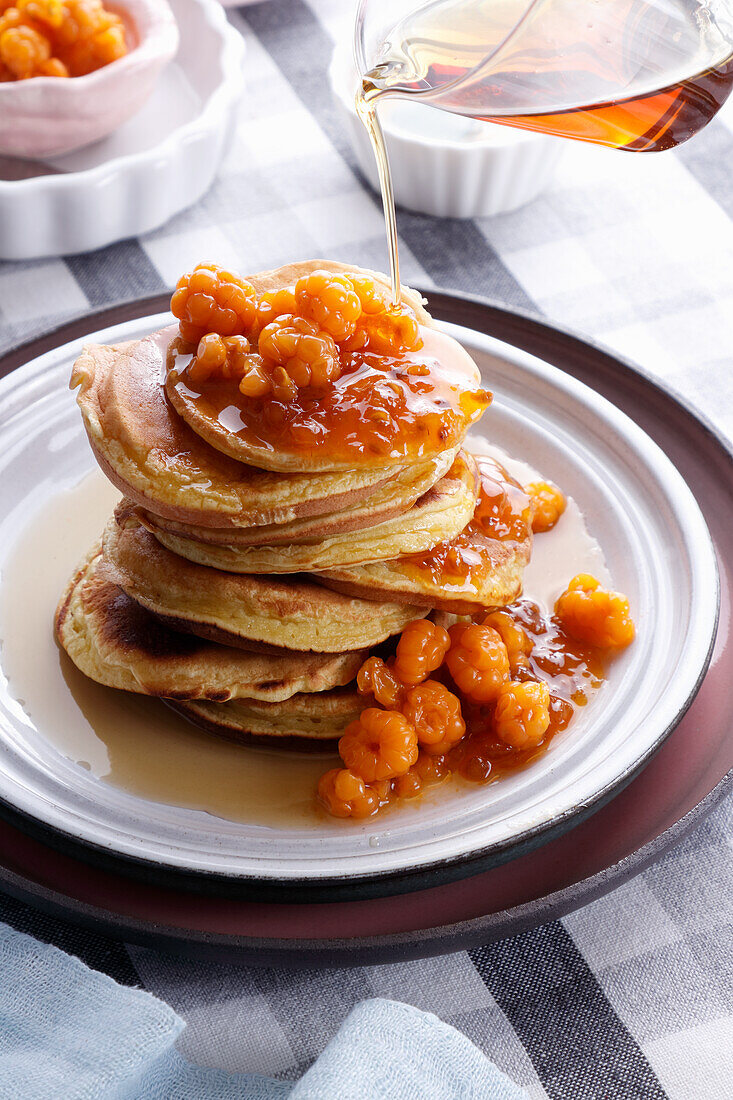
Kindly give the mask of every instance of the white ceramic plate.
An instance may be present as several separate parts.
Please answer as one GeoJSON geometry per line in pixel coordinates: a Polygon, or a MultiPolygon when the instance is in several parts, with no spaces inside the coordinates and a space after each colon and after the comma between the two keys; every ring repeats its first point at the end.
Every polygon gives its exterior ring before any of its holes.
{"type": "Polygon", "coordinates": [[[212,183],[226,148],[243,83],[244,42],[215,0],[169,0],[179,26],[180,42],[177,56],[162,72],[151,96],[137,114],[107,138],[75,152],[47,161],[53,173],[24,179],[0,179],[0,259],[17,260],[84,252],[153,230],[201,197],[212,183]]]}
{"type": "MultiPolygon", "coordinates": [[[[636,425],[597,394],[538,359],[466,329],[447,326],[473,353],[497,398],[486,420],[493,440],[511,454],[520,455],[575,497],[602,547],[615,584],[629,595],[639,631],[635,643],[611,666],[609,682],[531,768],[486,787],[464,785],[459,792],[439,787],[417,808],[409,805],[366,823],[328,821],[308,829],[255,826],[224,820],[199,811],[147,801],[101,781],[54,749],[12,692],[0,677],[0,798],[14,809],[75,840],[155,867],[280,883],[362,880],[464,861],[480,854],[505,858],[527,840],[587,814],[634,774],[679,718],[701,678],[714,634],[717,611],[717,572],[708,531],[692,494],[665,455],[636,425]]],[[[50,352],[0,381],[0,568],[4,573],[16,543],[36,515],[94,466],[67,380],[81,340],[50,352]]],[[[134,338],[168,323],[163,314],[111,328],[88,338],[102,343],[134,338]]],[[[8,662],[13,647],[46,644],[45,637],[3,637],[0,669],[8,662]]]]}

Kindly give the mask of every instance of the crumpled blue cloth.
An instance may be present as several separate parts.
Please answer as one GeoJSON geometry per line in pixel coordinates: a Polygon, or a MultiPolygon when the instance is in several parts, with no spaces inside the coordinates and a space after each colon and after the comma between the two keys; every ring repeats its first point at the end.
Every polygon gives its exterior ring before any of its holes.
{"type": "Polygon", "coordinates": [[[341,1096],[356,1100],[527,1100],[526,1093],[499,1071],[466,1037],[431,1014],[400,1003],[379,999],[366,1000],[352,1011],[326,1049],[300,1081],[295,1084],[247,1074],[234,1074],[190,1064],[175,1050],[175,1042],[186,1024],[169,1006],[148,993],[120,985],[59,950],[0,924],[0,1100],[175,1100],[273,1100],[286,1096],[293,1100],[331,1100],[341,1096]]]}

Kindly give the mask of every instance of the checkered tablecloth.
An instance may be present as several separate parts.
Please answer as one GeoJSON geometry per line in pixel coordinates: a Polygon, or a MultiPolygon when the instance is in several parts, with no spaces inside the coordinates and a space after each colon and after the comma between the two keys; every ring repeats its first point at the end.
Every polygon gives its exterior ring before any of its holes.
{"type": "MultiPolygon", "coordinates": [[[[372,995],[393,997],[430,1010],[462,1030],[533,1097],[569,1100],[722,1100],[733,1095],[733,884],[731,880],[731,802],[726,803],[662,861],[602,900],[558,922],[480,950],[423,961],[338,971],[297,973],[193,963],[114,943],[41,916],[13,901],[0,898],[0,919],[69,950],[123,982],[143,986],[171,1003],[188,1022],[183,1052],[200,1063],[294,1079],[314,1060],[353,1004],[372,995]]],[[[632,157],[568,143],[556,182],[544,197],[516,213],[474,222],[440,221],[403,212],[399,215],[404,280],[482,294],[533,311],[599,339],[663,377],[733,436],[733,112],[727,111],[691,143],[664,156],[632,157]]],[[[320,255],[384,269],[385,241],[379,201],[365,186],[332,107],[325,72],[334,40],[350,34],[353,0],[265,0],[229,13],[247,40],[247,84],[233,144],[212,189],[202,201],[153,234],[90,254],[30,263],[0,264],[0,351],[91,308],[162,291],[197,260],[208,257],[246,272],[320,255]]]]}

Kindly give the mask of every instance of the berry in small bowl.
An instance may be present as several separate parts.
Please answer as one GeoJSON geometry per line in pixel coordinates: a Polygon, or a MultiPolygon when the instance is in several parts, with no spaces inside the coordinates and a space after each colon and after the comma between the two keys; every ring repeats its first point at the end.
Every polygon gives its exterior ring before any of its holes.
{"type": "Polygon", "coordinates": [[[101,0],[0,0],[0,154],[29,158],[42,158],[64,154],[105,137],[133,115],[147,99],[163,66],[174,56],[178,45],[178,27],[166,0],[124,0],[123,4],[101,0]]]}

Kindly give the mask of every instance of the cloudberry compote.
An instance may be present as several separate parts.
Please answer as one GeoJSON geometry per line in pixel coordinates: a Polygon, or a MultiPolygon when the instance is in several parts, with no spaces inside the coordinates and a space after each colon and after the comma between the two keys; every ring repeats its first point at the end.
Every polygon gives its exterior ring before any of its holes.
{"type": "Polygon", "coordinates": [[[266,364],[282,367],[297,388],[311,387],[322,388],[337,378],[342,370],[335,341],[329,333],[319,328],[316,323],[299,316],[284,314],[275,319],[260,332],[258,343],[259,352],[266,364]]]}
{"type": "Polygon", "coordinates": [[[172,399],[178,394],[184,408],[190,403],[200,417],[225,429],[226,433],[263,456],[263,468],[272,468],[266,456],[281,455],[316,460],[320,469],[355,469],[366,464],[387,466],[427,458],[459,445],[469,425],[480,417],[492,399],[472,377],[452,371],[436,358],[407,352],[404,357],[375,356],[370,353],[339,354],[340,373],[323,388],[300,387],[291,400],[237,401],[237,395],[228,384],[193,385],[187,377],[187,353],[172,345],[169,355],[167,388],[172,399]]]}
{"type": "Polygon", "coordinates": [[[172,296],[170,308],[173,314],[179,321],[180,334],[184,340],[196,344],[209,333],[215,333],[221,336],[248,335],[254,325],[257,313],[257,298],[254,288],[235,274],[212,263],[203,263],[196,266],[193,271],[181,277],[172,296]]]}
{"type": "Polygon", "coordinates": [[[318,799],[333,817],[363,819],[376,813],[387,800],[389,792],[386,784],[368,785],[362,779],[347,769],[334,768],[326,772],[319,780],[317,790],[318,799]]]}
{"type": "Polygon", "coordinates": [[[446,657],[447,667],[461,695],[475,703],[486,703],[495,700],[503,684],[509,680],[510,666],[506,647],[499,633],[490,626],[471,623],[467,624],[457,624],[449,630],[451,645],[446,657]]]}
{"type": "Polygon", "coordinates": [[[596,578],[587,574],[578,574],[570,583],[555,605],[555,613],[566,631],[575,639],[588,645],[603,648],[625,648],[635,637],[635,628],[631,619],[629,601],[624,595],[604,588],[596,578]]]}
{"type": "Polygon", "coordinates": [[[394,664],[394,674],[404,686],[413,686],[420,683],[441,665],[450,645],[450,639],[447,631],[442,627],[426,619],[417,619],[407,624],[403,630],[398,642],[394,664]]]}
{"type": "Polygon", "coordinates": [[[329,334],[335,341],[342,342],[352,336],[362,312],[361,301],[350,278],[325,271],[317,270],[299,279],[293,289],[298,313],[314,322],[317,327],[329,334]]]}
{"type": "Polygon", "coordinates": [[[466,728],[462,715],[460,700],[439,681],[428,680],[406,691],[402,712],[416,732],[419,748],[429,755],[443,756],[463,738],[466,728]]]}
{"type": "Polygon", "coordinates": [[[365,695],[371,695],[378,704],[389,710],[400,710],[404,693],[404,686],[395,674],[394,669],[378,656],[372,656],[367,659],[361,667],[357,675],[357,687],[360,694],[365,695]]]}
{"type": "MultiPolygon", "coordinates": [[[[451,647],[435,676],[401,692],[390,665],[373,656],[362,666],[360,687],[380,701],[374,690],[374,682],[384,676],[382,699],[389,709],[370,708],[348,729],[340,746],[345,765],[368,782],[379,771],[391,788],[391,801],[416,798],[425,788],[455,773],[474,783],[487,783],[524,768],[543,753],[554,736],[569,725],[576,708],[585,704],[590,690],[599,687],[604,677],[604,656],[618,648],[610,642],[602,649],[572,638],[556,615],[544,613],[537,604],[522,598],[504,609],[482,616],[482,621],[457,623],[450,630],[451,647]],[[370,724],[397,722],[400,770],[386,777],[386,769],[377,763],[382,747],[370,724]],[[455,692],[439,679],[446,676],[445,668],[452,674],[455,692]],[[358,734],[354,744],[343,744],[350,732],[358,734]],[[366,772],[358,766],[366,758],[366,772]],[[365,754],[364,742],[372,742],[365,754]]],[[[571,583],[572,592],[597,591],[582,574],[571,583]]]]}
{"type": "Polygon", "coordinates": [[[550,724],[550,691],[546,682],[529,680],[524,682],[510,681],[503,685],[496,700],[493,718],[493,728],[498,737],[513,749],[521,750],[538,746],[542,742],[550,724]]]}
{"type": "Polygon", "coordinates": [[[542,679],[550,684],[553,695],[577,706],[585,706],[590,692],[599,687],[604,678],[604,662],[602,650],[579,641],[570,635],[556,615],[545,615],[538,605],[526,599],[519,599],[507,610],[516,622],[529,636],[532,646],[528,656],[529,668],[519,668],[512,673],[513,679],[542,679]]]}
{"type": "Polygon", "coordinates": [[[366,708],[358,719],[350,723],[339,742],[339,752],[346,767],[369,783],[403,774],[416,762],[418,754],[417,733],[400,712],[375,708],[366,708]]]}
{"type": "MultiPolygon", "coordinates": [[[[401,560],[412,572],[426,575],[432,583],[450,592],[453,599],[477,597],[485,580],[497,566],[496,542],[511,546],[522,546],[522,555],[528,555],[531,535],[532,508],[530,499],[522,488],[495,459],[484,455],[475,455],[480,480],[479,493],[473,519],[460,534],[424,553],[409,556],[401,560]]],[[[468,604],[463,610],[471,610],[468,604]]]]}
{"type": "Polygon", "coordinates": [[[124,25],[120,17],[104,8],[101,0],[16,0],[14,4],[0,3],[0,77],[6,81],[32,78],[37,76],[72,77],[85,75],[122,57],[127,53],[124,25]]]}
{"type": "Polygon", "coordinates": [[[532,530],[536,533],[544,533],[553,528],[566,508],[566,500],[564,495],[558,487],[548,482],[541,481],[531,483],[525,486],[525,491],[530,498],[532,505],[532,530]]]}

